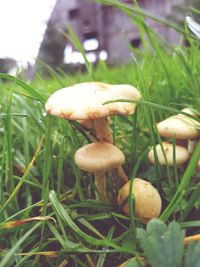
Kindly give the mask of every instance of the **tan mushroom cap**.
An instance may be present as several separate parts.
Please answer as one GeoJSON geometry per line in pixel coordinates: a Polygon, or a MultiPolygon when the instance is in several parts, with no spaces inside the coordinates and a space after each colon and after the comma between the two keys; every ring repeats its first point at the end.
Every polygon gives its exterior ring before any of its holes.
{"type": "MultiPolygon", "coordinates": [[[[189,154],[186,148],[177,145],[175,146],[176,160],[176,165],[180,165],[187,161],[189,158],[189,154]]],[[[173,145],[170,143],[166,142],[162,142],[163,147],[169,166],[173,166],[174,165],[173,158],[173,145]]],[[[159,144],[157,145],[156,146],[156,150],[158,157],[159,163],[162,165],[166,165],[165,159],[160,144],[159,144]]],[[[148,157],[151,163],[156,164],[154,156],[153,148],[149,151],[148,156],[148,157]]]]}
{"type": "MultiPolygon", "coordinates": [[[[198,128],[196,127],[200,127],[200,124],[196,121],[184,115],[180,114],[178,114],[170,117],[161,122],[157,124],[158,131],[162,137],[170,138],[174,136],[178,139],[184,140],[198,138],[196,137],[200,136],[200,132],[198,128]]],[[[191,115],[193,115],[187,110],[181,110],[191,115]]]]}
{"type": "Polygon", "coordinates": [[[76,151],[74,158],[76,163],[80,169],[90,172],[93,172],[106,171],[114,169],[119,166],[123,164],[125,160],[124,154],[122,152],[119,148],[109,143],[103,142],[98,142],[96,143],[92,143],[84,146],[76,151]]]}
{"type": "MultiPolygon", "coordinates": [[[[160,215],[162,203],[159,193],[151,183],[140,178],[134,178],[133,183],[132,191],[134,195],[135,201],[135,213],[136,217],[140,218],[144,223],[146,223],[152,218],[157,217],[160,215]]],[[[118,205],[122,205],[129,195],[130,187],[130,181],[129,181],[119,190],[118,199],[118,205]]],[[[129,215],[129,207],[128,202],[126,202],[123,207],[123,211],[129,215]]]]}
{"type": "Polygon", "coordinates": [[[76,120],[95,119],[117,114],[124,115],[133,114],[135,111],[136,103],[119,102],[103,105],[107,101],[121,99],[136,100],[140,100],[140,94],[137,89],[130,85],[112,85],[104,83],[96,82],[85,82],[61,89],[52,94],[45,105],[46,112],[53,115],[67,119],[72,120],[76,120]]]}

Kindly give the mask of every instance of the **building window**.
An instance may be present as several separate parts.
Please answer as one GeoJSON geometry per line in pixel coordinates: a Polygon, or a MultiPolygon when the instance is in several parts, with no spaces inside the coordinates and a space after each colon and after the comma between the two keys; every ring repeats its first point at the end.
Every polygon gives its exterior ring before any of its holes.
{"type": "Polygon", "coordinates": [[[131,39],[130,42],[131,46],[134,48],[139,48],[139,47],[141,43],[141,39],[139,38],[133,38],[135,39],[131,39]]]}
{"type": "Polygon", "coordinates": [[[71,9],[69,12],[69,17],[71,20],[76,19],[79,15],[79,9],[77,8],[75,9],[71,9]]]}
{"type": "Polygon", "coordinates": [[[83,46],[85,51],[92,51],[97,50],[99,46],[99,42],[98,42],[97,38],[87,38],[89,39],[85,39],[83,43],[83,46]]]}

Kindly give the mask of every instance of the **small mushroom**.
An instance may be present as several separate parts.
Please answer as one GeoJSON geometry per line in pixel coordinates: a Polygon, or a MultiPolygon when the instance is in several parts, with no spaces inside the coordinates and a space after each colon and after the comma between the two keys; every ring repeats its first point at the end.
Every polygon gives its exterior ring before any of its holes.
{"type": "MultiPolygon", "coordinates": [[[[134,195],[135,203],[135,216],[140,219],[143,223],[147,223],[151,218],[157,217],[160,215],[162,203],[160,196],[157,190],[153,187],[151,183],[144,180],[140,178],[134,178],[133,182],[132,191],[134,195]]],[[[130,183],[132,182],[128,181],[119,191],[118,198],[118,204],[120,205],[124,204],[122,209],[126,214],[130,215],[129,210],[128,198],[130,190],[130,183]]]]}
{"type": "MultiPolygon", "coordinates": [[[[189,154],[192,154],[196,144],[196,140],[200,135],[199,127],[200,125],[198,122],[193,119],[186,116],[180,113],[176,115],[172,116],[157,124],[157,129],[161,136],[169,138],[176,137],[176,144],[182,146],[186,147],[188,150],[189,154]]],[[[190,115],[197,117],[197,113],[196,113],[192,110],[189,108],[185,108],[181,110],[181,111],[190,115]]]]}
{"type": "MultiPolygon", "coordinates": [[[[156,151],[158,158],[159,163],[162,165],[166,165],[165,157],[164,156],[165,154],[167,162],[169,166],[173,166],[174,165],[173,156],[173,149],[174,149],[172,144],[167,142],[162,142],[162,145],[164,150],[164,155],[162,150],[162,149],[160,144],[156,145],[156,151]]],[[[175,152],[176,160],[175,164],[178,165],[180,165],[187,161],[189,158],[189,154],[186,148],[176,145],[175,148],[175,152]]],[[[151,163],[155,164],[156,162],[154,156],[154,152],[153,148],[149,151],[148,156],[148,158],[151,163]]]]}
{"type": "MultiPolygon", "coordinates": [[[[175,136],[177,140],[185,140],[194,139],[200,136],[200,132],[198,128],[200,124],[197,121],[182,114],[179,114],[172,116],[157,124],[158,132],[159,132],[161,136],[168,138],[174,137],[175,136]]],[[[183,109],[182,111],[191,115],[194,115],[190,109],[183,109]]]]}
{"type": "Polygon", "coordinates": [[[96,143],[92,143],[84,146],[77,150],[74,157],[75,161],[79,168],[85,171],[93,172],[95,177],[95,185],[98,192],[97,196],[97,200],[99,200],[99,194],[101,195],[104,202],[109,203],[109,200],[106,189],[106,172],[116,168],[124,163],[125,159],[124,155],[120,149],[113,145],[109,143],[103,142],[98,142],[96,143]]]}

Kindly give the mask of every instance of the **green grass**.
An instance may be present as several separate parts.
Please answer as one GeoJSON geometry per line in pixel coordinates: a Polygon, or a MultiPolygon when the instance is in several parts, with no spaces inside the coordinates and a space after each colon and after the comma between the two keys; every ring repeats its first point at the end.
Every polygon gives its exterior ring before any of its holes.
{"type": "MultiPolygon", "coordinates": [[[[117,5],[125,12],[130,15],[142,34],[147,36],[146,48],[142,52],[133,49],[134,58],[131,64],[113,68],[108,67],[105,63],[101,61],[95,69],[87,62],[88,73],[78,73],[73,76],[54,71],[47,67],[52,78],[46,79],[42,78],[38,75],[36,80],[28,83],[18,78],[4,74],[0,74],[2,81],[0,85],[1,94],[0,103],[0,252],[1,259],[0,266],[65,266],[91,266],[116,266],[134,255],[145,256],[138,240],[137,232],[138,228],[147,228],[133,216],[129,219],[115,203],[108,205],[100,204],[95,201],[95,188],[92,176],[79,170],[75,164],[73,158],[75,151],[88,141],[90,136],[74,122],[67,121],[47,115],[44,109],[44,104],[50,94],[61,87],[81,82],[95,80],[114,84],[123,83],[131,84],[138,88],[142,95],[142,101],[138,103],[137,114],[125,117],[116,116],[112,121],[112,126],[115,142],[125,154],[126,162],[124,166],[126,173],[130,178],[139,177],[148,180],[159,190],[163,203],[161,218],[164,222],[169,223],[175,219],[188,235],[199,233],[200,219],[199,212],[200,198],[199,176],[195,170],[196,164],[200,157],[200,143],[196,148],[190,161],[181,168],[175,169],[158,165],[152,166],[147,159],[147,154],[150,148],[163,140],[157,133],[156,123],[169,116],[177,113],[184,107],[192,107],[200,113],[200,64],[199,41],[192,38],[186,30],[184,37],[188,39],[191,45],[187,48],[181,45],[174,47],[164,44],[152,30],[145,23],[143,15],[150,16],[136,7],[132,13],[128,5],[117,5]],[[56,223],[50,219],[38,222],[33,221],[19,226],[14,225],[5,228],[6,222],[21,220],[36,216],[49,216],[55,219],[56,223]],[[155,50],[150,53],[150,46],[155,50]]],[[[109,189],[116,199],[117,189],[111,185],[109,189]]],[[[175,25],[170,22],[161,22],[178,29],[175,25]]],[[[71,40],[79,44],[71,31],[71,40]]],[[[132,206],[132,215],[134,211],[132,206]]]]}

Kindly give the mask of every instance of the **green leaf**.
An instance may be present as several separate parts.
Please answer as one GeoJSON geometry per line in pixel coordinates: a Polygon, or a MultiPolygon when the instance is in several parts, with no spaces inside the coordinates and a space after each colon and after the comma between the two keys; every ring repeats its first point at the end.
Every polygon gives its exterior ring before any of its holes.
{"type": "Polygon", "coordinates": [[[168,227],[159,219],[152,219],[147,226],[147,230],[139,229],[138,232],[138,236],[140,244],[143,249],[148,260],[152,267],[170,267],[174,266],[178,267],[181,266],[184,248],[183,243],[184,235],[184,231],[180,229],[179,223],[174,222],[170,223],[168,227]]]}
{"type": "Polygon", "coordinates": [[[200,265],[200,242],[194,243],[195,242],[190,242],[187,248],[185,255],[184,267],[199,267],[200,265]]]}

